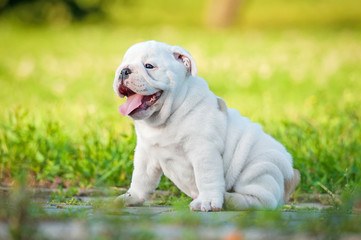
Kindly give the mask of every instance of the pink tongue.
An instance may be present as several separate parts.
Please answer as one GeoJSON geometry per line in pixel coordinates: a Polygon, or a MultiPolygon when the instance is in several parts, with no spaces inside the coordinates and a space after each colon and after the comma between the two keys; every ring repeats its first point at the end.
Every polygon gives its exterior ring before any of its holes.
{"type": "Polygon", "coordinates": [[[141,105],[142,104],[141,101],[143,96],[139,94],[134,94],[130,96],[129,96],[124,104],[119,107],[119,112],[124,116],[128,115],[130,113],[135,109],[141,105]]]}

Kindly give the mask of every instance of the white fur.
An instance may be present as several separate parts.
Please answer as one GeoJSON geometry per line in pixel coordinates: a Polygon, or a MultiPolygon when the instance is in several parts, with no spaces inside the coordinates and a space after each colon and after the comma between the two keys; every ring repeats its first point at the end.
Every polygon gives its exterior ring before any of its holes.
{"type": "Polygon", "coordinates": [[[135,120],[135,127],[137,135],[137,143],[134,160],[134,168],[131,186],[127,194],[117,197],[130,205],[141,204],[146,200],[158,185],[162,173],[169,178],[185,193],[194,199],[190,205],[191,209],[205,211],[222,209],[225,200],[226,207],[238,209],[245,209],[257,207],[264,208],[275,208],[283,204],[284,188],[285,180],[292,179],[294,175],[291,156],[280,143],[264,132],[259,124],[253,123],[247,118],[240,115],[238,111],[227,108],[223,100],[215,96],[209,89],[205,80],[197,76],[197,68],[194,60],[188,52],[179,47],[153,41],[135,44],[127,52],[115,75],[114,88],[118,96],[119,77],[120,71],[126,67],[131,69],[132,73],[124,84],[137,93],[144,95],[150,95],[162,89],[164,93],[158,102],[145,111],[130,117],[135,120]],[[143,66],[148,62],[157,67],[153,69],[147,69],[143,66]]]}

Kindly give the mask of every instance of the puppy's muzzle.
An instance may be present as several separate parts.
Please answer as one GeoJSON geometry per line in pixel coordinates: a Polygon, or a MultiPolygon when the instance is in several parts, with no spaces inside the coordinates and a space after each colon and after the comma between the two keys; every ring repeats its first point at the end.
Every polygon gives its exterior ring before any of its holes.
{"type": "Polygon", "coordinates": [[[122,85],[124,80],[128,78],[131,73],[131,70],[129,68],[126,68],[122,69],[119,76],[119,80],[121,81],[121,85],[122,85]]]}

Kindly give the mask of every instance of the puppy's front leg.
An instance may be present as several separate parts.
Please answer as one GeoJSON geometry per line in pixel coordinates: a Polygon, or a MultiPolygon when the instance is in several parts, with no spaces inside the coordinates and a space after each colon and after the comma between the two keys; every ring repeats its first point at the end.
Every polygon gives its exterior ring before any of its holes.
{"type": "Polygon", "coordinates": [[[221,156],[216,146],[206,144],[203,140],[203,144],[196,145],[197,149],[191,152],[190,157],[193,164],[194,172],[197,186],[199,193],[198,197],[191,202],[190,206],[192,210],[199,211],[217,211],[221,209],[224,201],[225,184],[223,168],[223,161],[221,156]]]}
{"type": "Polygon", "coordinates": [[[146,199],[151,195],[159,183],[162,172],[160,168],[155,162],[150,160],[147,156],[143,150],[137,147],[134,158],[134,168],[133,172],[131,185],[127,193],[120,195],[116,200],[117,202],[122,201],[128,206],[135,205],[139,205],[143,204],[146,199]]]}

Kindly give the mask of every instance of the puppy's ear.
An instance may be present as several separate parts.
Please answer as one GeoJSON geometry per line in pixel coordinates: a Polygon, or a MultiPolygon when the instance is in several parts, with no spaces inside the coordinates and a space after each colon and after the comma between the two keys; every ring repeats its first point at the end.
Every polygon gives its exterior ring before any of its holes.
{"type": "Polygon", "coordinates": [[[185,66],[187,70],[192,76],[196,76],[197,74],[197,67],[195,61],[188,51],[178,46],[173,46],[171,50],[172,50],[173,55],[177,61],[181,61],[185,66]]]}

